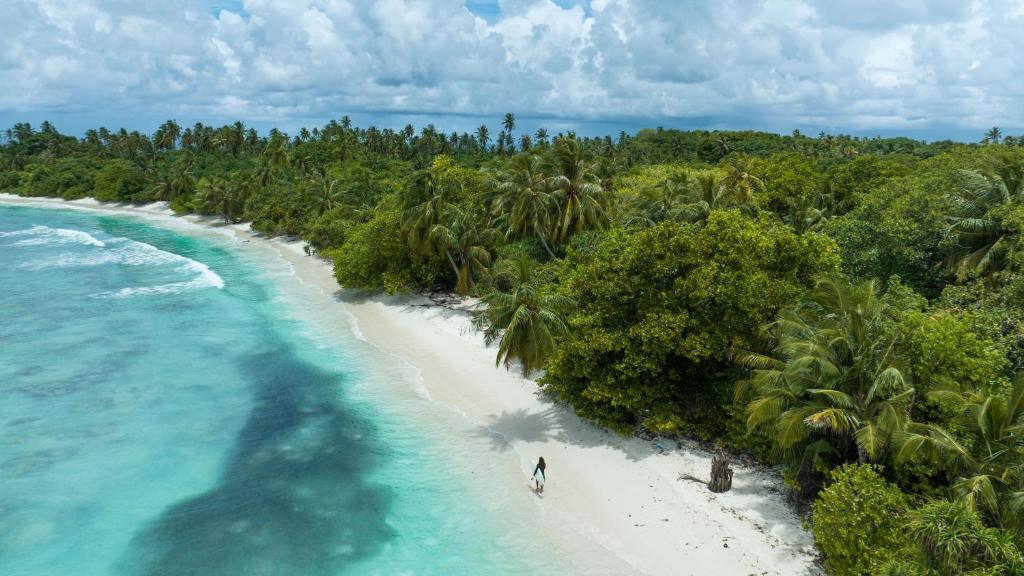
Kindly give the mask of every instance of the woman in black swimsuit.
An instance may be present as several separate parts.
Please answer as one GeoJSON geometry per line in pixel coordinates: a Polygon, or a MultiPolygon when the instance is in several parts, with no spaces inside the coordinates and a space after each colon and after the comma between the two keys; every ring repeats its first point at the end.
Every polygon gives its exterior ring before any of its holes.
{"type": "Polygon", "coordinates": [[[535,488],[538,494],[543,493],[545,481],[545,474],[546,464],[544,458],[540,457],[533,473],[533,477],[535,484],[535,488]]]}

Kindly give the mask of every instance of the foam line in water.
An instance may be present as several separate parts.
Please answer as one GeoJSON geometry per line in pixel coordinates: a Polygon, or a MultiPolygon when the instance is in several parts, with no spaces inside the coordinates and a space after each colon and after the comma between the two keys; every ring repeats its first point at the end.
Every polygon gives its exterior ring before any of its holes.
{"type": "MultiPolygon", "coordinates": [[[[172,266],[177,272],[193,276],[187,280],[152,286],[128,287],[117,290],[94,294],[93,297],[102,297],[123,298],[138,295],[170,294],[207,288],[224,288],[224,280],[205,264],[183,256],[162,250],[149,244],[125,238],[114,238],[98,244],[91,244],[104,248],[100,250],[76,253],[72,252],[63,253],[55,257],[41,259],[23,264],[22,268],[35,271],[56,268],[79,268],[113,264],[129,266],[172,266]]],[[[73,238],[75,230],[62,230],[61,238],[73,238]]],[[[19,231],[26,235],[30,231],[19,231]]],[[[14,235],[18,233],[3,233],[7,235],[14,235]]],[[[81,231],[84,236],[92,237],[81,231]]]]}
{"type": "Polygon", "coordinates": [[[27,237],[12,244],[25,246],[32,245],[63,244],[78,244],[105,247],[104,242],[83,231],[35,225],[28,229],[6,232],[0,232],[0,237],[27,237]]]}

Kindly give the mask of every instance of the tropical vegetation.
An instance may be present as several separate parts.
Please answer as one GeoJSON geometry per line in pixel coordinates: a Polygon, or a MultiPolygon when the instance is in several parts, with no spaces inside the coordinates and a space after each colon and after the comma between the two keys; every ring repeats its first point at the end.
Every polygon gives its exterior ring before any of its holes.
{"type": "Polygon", "coordinates": [[[1024,365],[1024,252],[1018,245],[1024,219],[1024,140],[989,129],[979,143],[846,136],[654,129],[601,137],[524,130],[510,113],[497,126],[447,134],[432,126],[398,129],[358,128],[347,118],[293,134],[257,131],[240,122],[220,127],[167,121],[150,133],[99,128],[78,137],[62,134],[51,124],[18,124],[0,134],[0,193],[129,203],[163,201],[179,213],[206,214],[224,223],[247,222],[263,234],[300,236],[318,256],[332,260],[339,284],[353,290],[399,292],[446,290],[477,299],[476,324],[496,347],[496,365],[536,376],[541,389],[585,416],[620,432],[690,436],[782,466],[794,500],[810,505],[809,522],[831,574],[986,575],[1024,573],[1024,365]]]}

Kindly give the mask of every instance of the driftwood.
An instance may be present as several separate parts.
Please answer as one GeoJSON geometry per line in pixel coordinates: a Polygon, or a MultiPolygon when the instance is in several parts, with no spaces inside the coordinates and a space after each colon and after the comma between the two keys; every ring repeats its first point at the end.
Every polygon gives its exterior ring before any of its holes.
{"type": "Polygon", "coordinates": [[[733,473],[728,457],[722,449],[718,449],[712,460],[711,477],[707,487],[713,492],[719,493],[727,491],[731,489],[733,473]]]}

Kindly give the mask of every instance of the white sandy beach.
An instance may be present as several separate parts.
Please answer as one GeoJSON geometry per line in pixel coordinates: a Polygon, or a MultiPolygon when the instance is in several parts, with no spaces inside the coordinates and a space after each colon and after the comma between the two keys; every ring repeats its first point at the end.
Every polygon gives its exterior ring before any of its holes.
{"type": "MultiPolygon", "coordinates": [[[[494,352],[471,327],[466,304],[454,309],[439,307],[420,297],[364,297],[339,290],[328,262],[306,255],[300,242],[273,240],[262,243],[290,263],[299,282],[316,287],[325,307],[337,307],[354,316],[357,330],[373,346],[408,361],[419,370],[429,398],[457,412],[475,426],[487,429],[505,449],[486,452],[480,458],[503,459],[516,497],[539,506],[550,537],[565,553],[580,556],[581,573],[673,575],[818,575],[812,537],[785,504],[779,475],[734,464],[733,490],[723,494],[711,494],[703,485],[678,479],[680,473],[706,479],[712,455],[698,446],[619,437],[580,420],[568,408],[550,403],[537,394],[534,382],[494,365],[494,352]],[[544,455],[549,465],[548,485],[542,499],[535,498],[526,487],[538,455],[544,455]]],[[[0,195],[0,202],[81,208],[164,220],[171,213],[163,202],[144,206],[107,205],[91,200],[63,201],[0,195]]],[[[257,236],[246,225],[217,227],[243,241],[257,236]]],[[[187,217],[190,222],[213,223],[211,219],[187,217]]]]}

